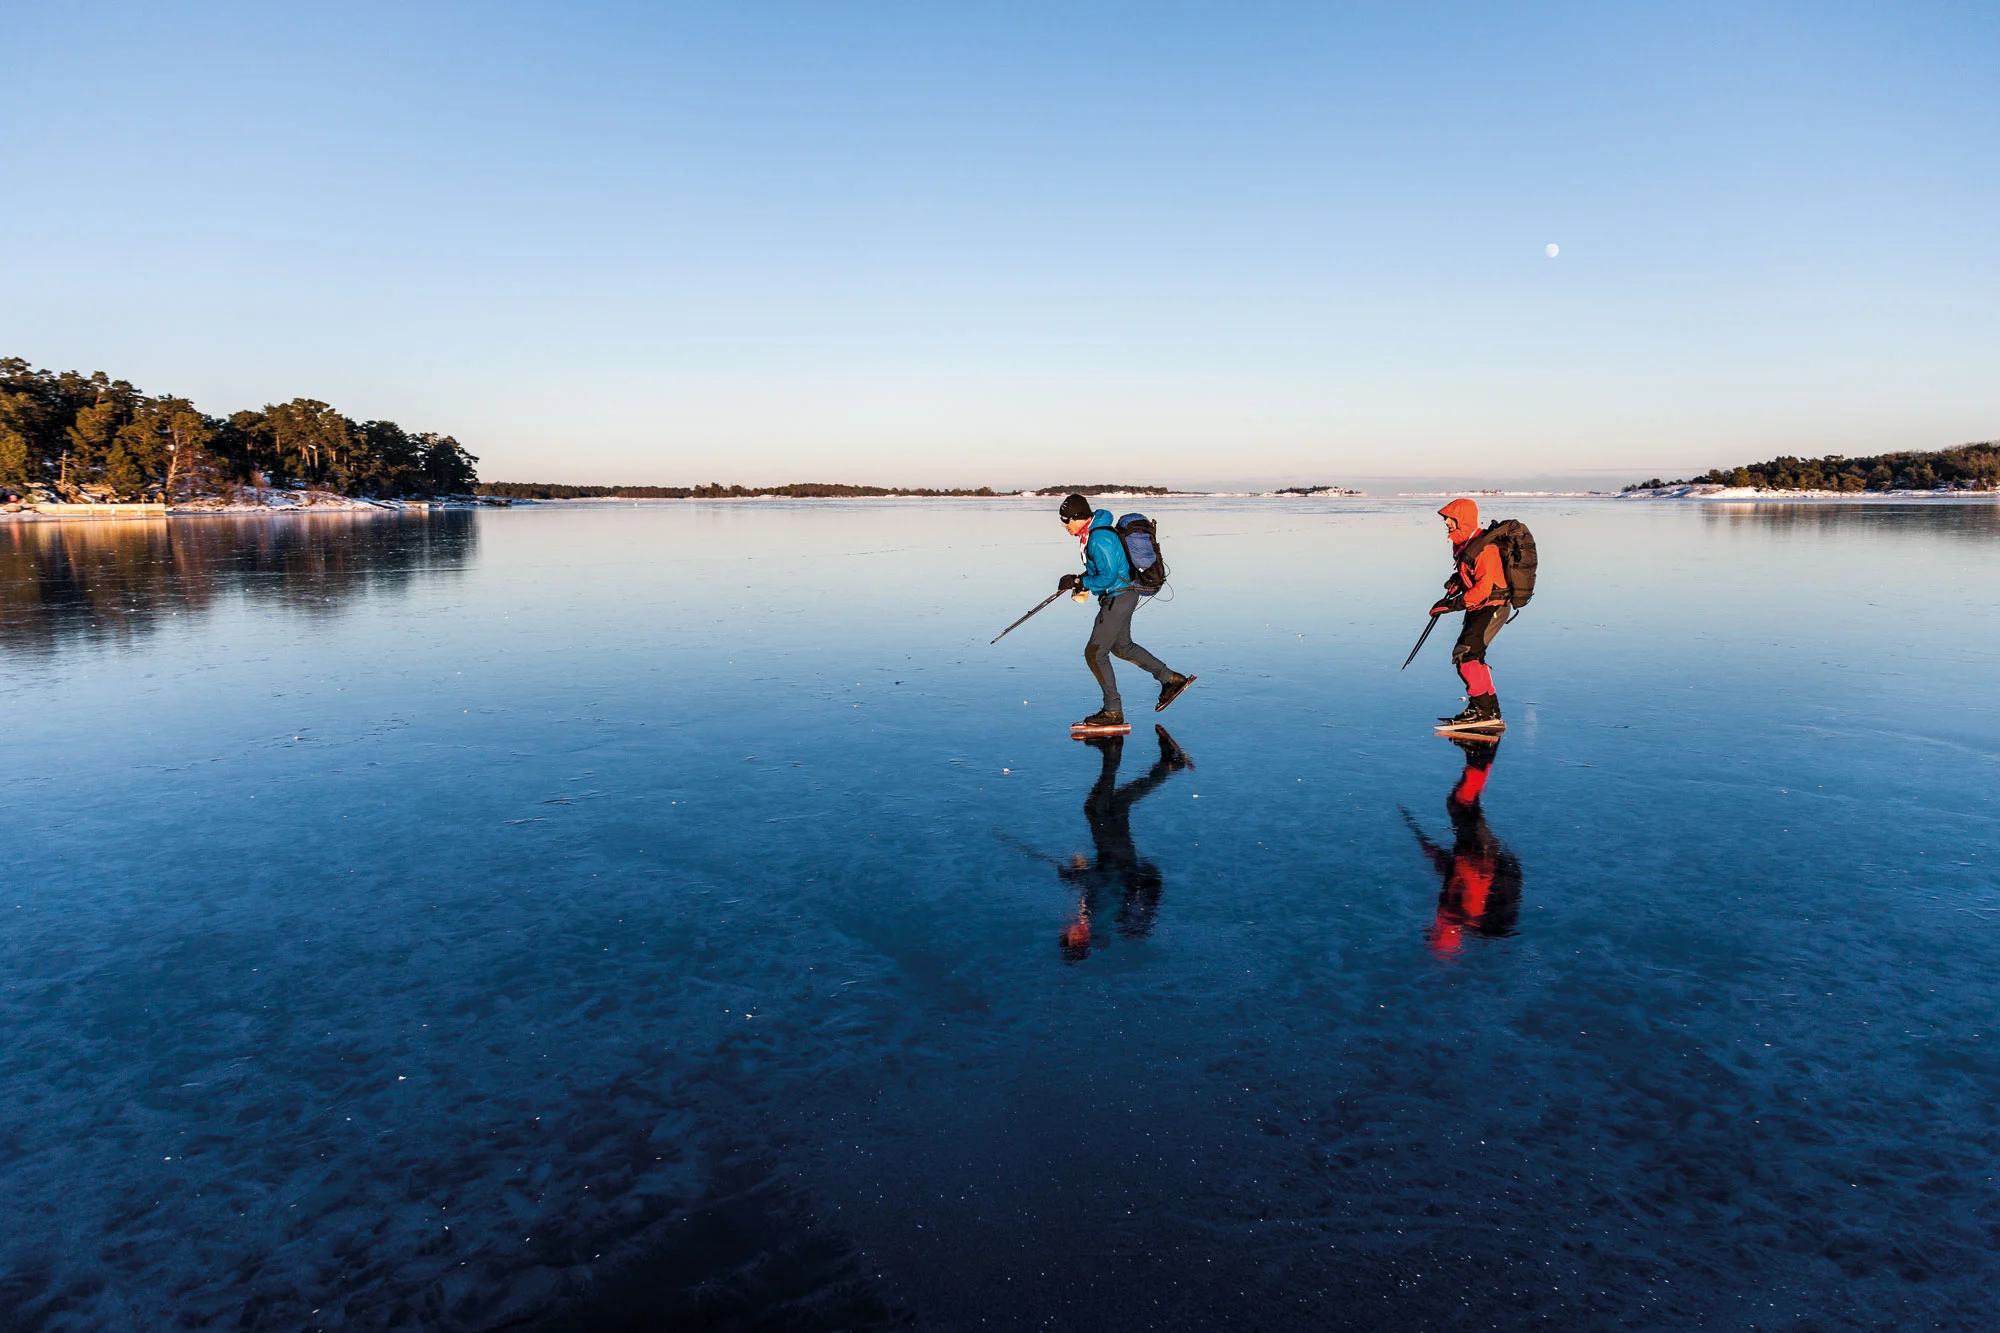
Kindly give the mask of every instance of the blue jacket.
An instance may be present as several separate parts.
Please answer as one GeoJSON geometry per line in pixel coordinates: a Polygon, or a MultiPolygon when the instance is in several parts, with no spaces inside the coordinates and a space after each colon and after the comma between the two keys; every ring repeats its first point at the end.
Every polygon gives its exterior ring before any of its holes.
{"type": "Polygon", "coordinates": [[[1116,531],[1113,516],[1109,510],[1095,510],[1084,548],[1084,571],[1081,577],[1081,586],[1088,591],[1107,598],[1131,588],[1130,570],[1122,539],[1116,531]]]}

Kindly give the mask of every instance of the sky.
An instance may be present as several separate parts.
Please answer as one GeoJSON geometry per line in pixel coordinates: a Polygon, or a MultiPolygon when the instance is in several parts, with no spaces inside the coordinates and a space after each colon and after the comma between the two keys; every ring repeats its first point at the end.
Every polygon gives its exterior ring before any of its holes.
{"type": "Polygon", "coordinates": [[[0,118],[10,149],[0,188],[0,353],[57,369],[103,370],[219,414],[300,396],[462,440],[488,480],[1019,485],[1120,481],[1202,487],[1435,478],[1466,484],[1615,484],[1775,456],[1943,447],[2000,436],[2000,11],[1992,4],[981,4],[0,4],[0,118]]]}

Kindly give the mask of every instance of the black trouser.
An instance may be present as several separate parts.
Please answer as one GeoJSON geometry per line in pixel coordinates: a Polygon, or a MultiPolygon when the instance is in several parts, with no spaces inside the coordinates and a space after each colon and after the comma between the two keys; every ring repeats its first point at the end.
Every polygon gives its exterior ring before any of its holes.
{"type": "Polygon", "coordinates": [[[1116,685],[1111,656],[1119,657],[1146,671],[1163,684],[1175,674],[1162,662],[1132,640],[1130,630],[1132,617],[1141,601],[1141,594],[1128,589],[1108,599],[1100,599],[1100,608],[1084,652],[1086,662],[1102,689],[1105,709],[1122,713],[1122,702],[1116,685]]]}
{"type": "Polygon", "coordinates": [[[1452,654],[1452,663],[1457,666],[1467,662],[1484,662],[1486,651],[1509,618],[1509,605],[1502,605],[1466,611],[1461,631],[1455,643],[1452,654]]]}

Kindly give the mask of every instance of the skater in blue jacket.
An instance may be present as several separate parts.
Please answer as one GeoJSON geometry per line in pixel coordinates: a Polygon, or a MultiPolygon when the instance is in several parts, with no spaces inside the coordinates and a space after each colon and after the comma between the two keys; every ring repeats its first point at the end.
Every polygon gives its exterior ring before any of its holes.
{"type": "Polygon", "coordinates": [[[1176,672],[1131,639],[1131,622],[1142,596],[1134,587],[1123,541],[1109,510],[1094,510],[1084,495],[1072,493],[1063,500],[1058,513],[1066,529],[1081,541],[1085,566],[1081,574],[1064,574],[1058,589],[1071,591],[1078,602],[1096,595],[1100,607],[1083,655],[1103,694],[1102,710],[1073,725],[1073,731],[1108,731],[1127,727],[1110,658],[1121,657],[1151,674],[1161,687],[1155,711],[1164,710],[1195,678],[1176,672]]]}

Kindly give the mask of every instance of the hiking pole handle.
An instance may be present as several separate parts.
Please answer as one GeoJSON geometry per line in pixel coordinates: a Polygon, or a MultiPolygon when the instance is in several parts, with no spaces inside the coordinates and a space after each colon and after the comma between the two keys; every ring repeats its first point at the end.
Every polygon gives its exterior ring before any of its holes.
{"type": "Polygon", "coordinates": [[[1059,598],[1072,591],[1067,588],[1060,588],[1000,632],[990,643],[995,644],[1014,629],[1059,598]]]}
{"type": "Polygon", "coordinates": [[[1422,648],[1441,617],[1433,614],[1400,670],[1406,670],[1422,648]]]}

